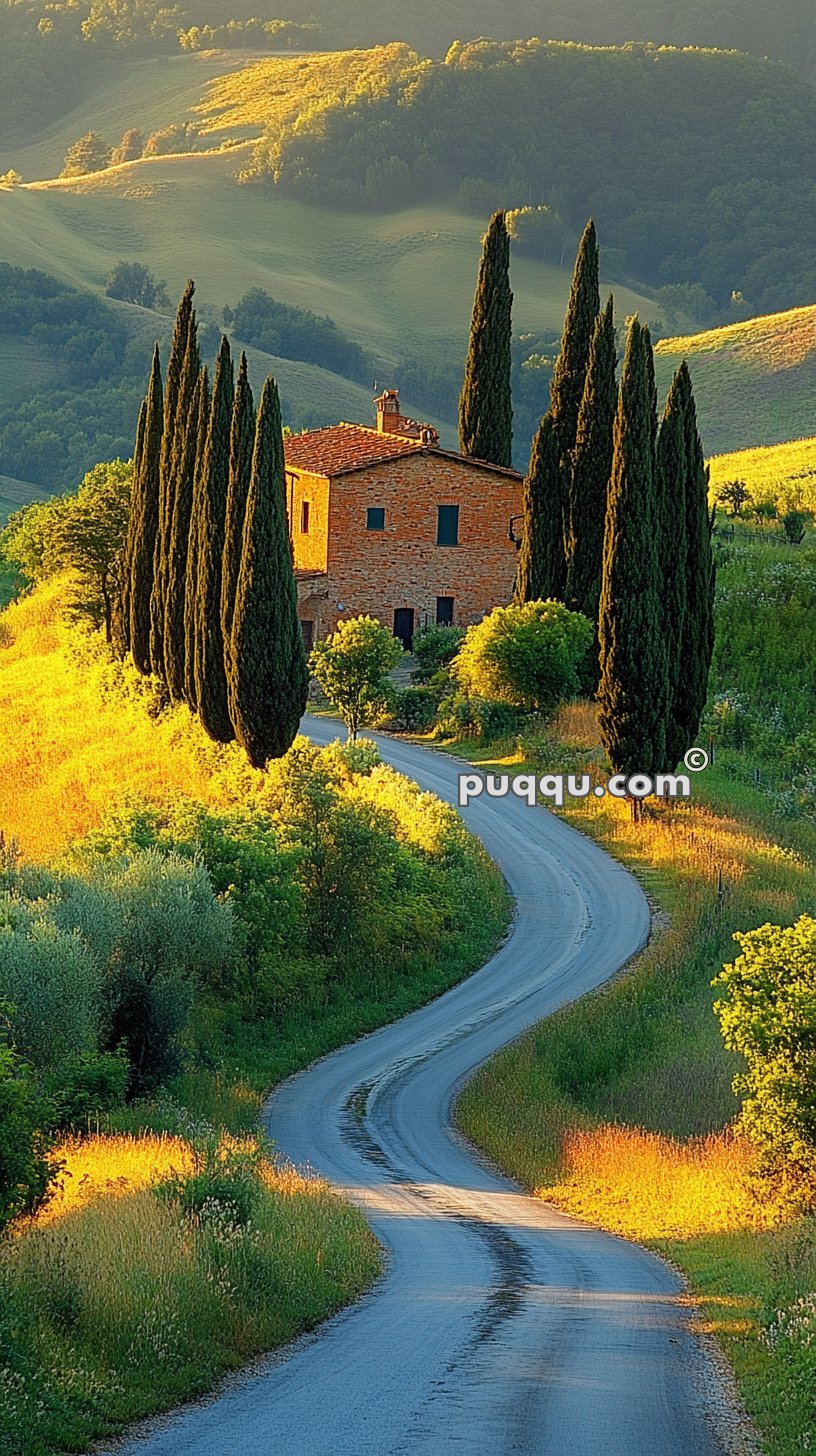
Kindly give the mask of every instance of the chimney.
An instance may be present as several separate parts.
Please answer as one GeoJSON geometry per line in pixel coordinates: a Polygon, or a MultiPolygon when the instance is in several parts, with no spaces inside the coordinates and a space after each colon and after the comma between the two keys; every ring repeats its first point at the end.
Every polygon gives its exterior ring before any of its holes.
{"type": "Polygon", "coordinates": [[[377,427],[378,433],[401,433],[406,422],[402,418],[400,410],[399,393],[396,389],[386,390],[374,401],[377,411],[377,427]]]}

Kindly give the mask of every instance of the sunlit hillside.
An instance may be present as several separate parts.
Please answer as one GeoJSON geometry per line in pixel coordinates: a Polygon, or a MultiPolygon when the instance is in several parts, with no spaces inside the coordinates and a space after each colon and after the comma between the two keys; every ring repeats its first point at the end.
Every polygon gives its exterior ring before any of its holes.
{"type": "Polygon", "coordinates": [[[212,753],[204,734],[185,708],[156,724],[138,705],[131,715],[125,711],[120,697],[99,698],[109,669],[100,661],[90,673],[78,672],[72,655],[77,648],[77,635],[60,616],[66,584],[58,579],[7,610],[0,620],[0,727],[4,770],[0,778],[0,826],[7,837],[16,839],[26,854],[36,857],[49,854],[94,826],[122,783],[123,763],[128,762],[127,779],[133,792],[160,796],[177,791],[205,800],[213,770],[212,753]]]}
{"type": "Polygon", "coordinates": [[[193,108],[200,104],[211,82],[245,62],[253,62],[254,53],[231,50],[202,52],[121,61],[80,96],[70,111],[39,129],[32,128],[24,141],[0,144],[0,171],[12,166],[26,182],[55,177],[61,171],[67,150],[76,139],[92,128],[113,146],[131,126],[147,135],[173,124],[193,119],[193,108]]]}
{"type": "Polygon", "coordinates": [[[244,134],[251,128],[276,132],[296,124],[298,120],[340,100],[345,103],[380,92],[394,79],[408,75],[428,64],[405,44],[395,43],[384,48],[298,55],[294,57],[264,57],[209,83],[204,100],[192,109],[201,116],[205,132],[244,134]]]}
{"type": "Polygon", "coordinates": [[[741,480],[747,485],[754,503],[774,502],[782,513],[791,509],[816,511],[816,438],[805,438],[763,448],[744,450],[716,456],[710,462],[712,491],[728,481],[741,480]]]}
{"type": "Polygon", "coordinates": [[[659,381],[665,388],[674,368],[684,358],[688,359],[694,383],[704,443],[711,455],[780,443],[809,435],[813,428],[816,391],[816,305],[752,319],[715,330],[659,341],[656,352],[659,381]]]}

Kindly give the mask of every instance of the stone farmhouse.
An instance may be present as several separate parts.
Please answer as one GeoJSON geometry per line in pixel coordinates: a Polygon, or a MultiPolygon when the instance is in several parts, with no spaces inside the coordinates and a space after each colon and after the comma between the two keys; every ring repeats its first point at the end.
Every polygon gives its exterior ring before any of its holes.
{"type": "Polygon", "coordinates": [[[298,588],[299,612],[306,646],[334,630],[339,618],[367,613],[381,620],[409,649],[415,629],[428,623],[470,625],[495,606],[512,600],[522,504],[522,478],[517,472],[481,462],[441,448],[437,431],[402,416],[397,390],[386,390],[376,401],[376,429],[346,422],[286,439],[288,510],[298,588]]]}

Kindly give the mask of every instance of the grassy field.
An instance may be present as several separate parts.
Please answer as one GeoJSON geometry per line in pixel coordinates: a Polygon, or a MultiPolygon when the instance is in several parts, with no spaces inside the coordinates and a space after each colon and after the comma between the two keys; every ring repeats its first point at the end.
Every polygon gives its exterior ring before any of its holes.
{"type": "Polygon", "coordinates": [[[816,305],[754,319],[716,330],[660,341],[655,349],[659,383],[664,390],[681,359],[688,358],[698,404],[703,442],[709,454],[718,454],[794,440],[809,434],[813,426],[813,399],[816,388],[816,305]]]}
{"type": "MultiPolygon", "coordinates": [[[[465,351],[484,221],[439,207],[423,207],[381,216],[329,212],[279,197],[272,188],[235,185],[239,152],[142,160],[79,181],[5,190],[0,215],[0,257],[19,266],[38,266],[77,286],[99,288],[112,265],[121,258],[141,260],[167,281],[171,298],[179,293],[189,275],[198,280],[200,304],[218,312],[252,287],[263,287],[283,301],[333,316],[340,327],[386,364],[406,353],[429,354],[455,349],[459,358],[465,351]]],[[[515,318],[518,330],[560,329],[569,289],[569,272],[528,259],[517,259],[514,266],[515,318]]],[[[615,289],[621,318],[639,308],[649,317],[658,311],[654,303],[625,289],[615,289]]]]}
{"type": "MultiPolygon", "coordinates": [[[[45,489],[35,484],[19,481],[10,477],[0,474],[0,530],[5,524],[9,515],[36,500],[45,498],[48,493],[45,489]]],[[[7,565],[0,557],[0,572],[7,565]]],[[[0,358],[3,351],[0,347],[0,358]]]]}
{"type": "Polygon", "coordinates": [[[769,502],[776,504],[781,514],[791,509],[816,511],[816,437],[788,441],[778,445],[736,451],[713,457],[710,462],[712,492],[725,483],[737,479],[744,481],[748,487],[754,504],[769,502]]]}
{"type": "Polygon", "coordinates": [[[175,123],[194,120],[193,108],[199,106],[211,83],[242,64],[256,59],[255,53],[230,50],[169,55],[126,61],[118,57],[110,78],[88,90],[75,108],[27,140],[5,144],[3,151],[4,166],[16,169],[26,182],[56,177],[61,170],[68,147],[89,129],[95,130],[111,145],[118,143],[126,129],[135,128],[147,135],[175,123]]]}

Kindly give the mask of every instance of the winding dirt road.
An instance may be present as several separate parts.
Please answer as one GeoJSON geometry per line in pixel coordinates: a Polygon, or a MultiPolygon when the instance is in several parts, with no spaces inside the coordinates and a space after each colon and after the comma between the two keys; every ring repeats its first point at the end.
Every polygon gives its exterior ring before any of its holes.
{"type": "MultiPolygon", "coordinates": [[[[579,1224],[519,1191],[481,1163],[450,1128],[451,1101],[463,1080],[496,1049],[564,1003],[607,980],[647,940],[649,908],[636,882],[598,848],[551,814],[516,800],[481,797],[463,815],[501,867],[518,905],[513,931],[489,965],[433,1004],[314,1065],[277,1090],[265,1111],[268,1129],[282,1153],[323,1173],[361,1205],[388,1253],[387,1272],[370,1295],[215,1398],[183,1409],[124,1444],[128,1456],[471,1456],[712,1456],[724,1449],[715,1375],[678,1302],[679,1283],[665,1265],[638,1247],[579,1224]]],[[[459,767],[454,761],[396,741],[380,740],[384,758],[444,799],[455,802],[459,767]]],[[[305,728],[317,742],[336,737],[337,725],[309,719],[305,728]]]]}

